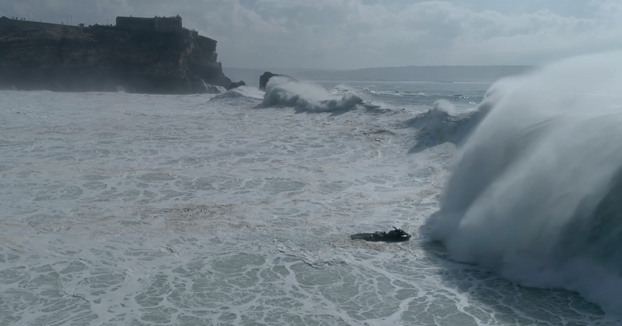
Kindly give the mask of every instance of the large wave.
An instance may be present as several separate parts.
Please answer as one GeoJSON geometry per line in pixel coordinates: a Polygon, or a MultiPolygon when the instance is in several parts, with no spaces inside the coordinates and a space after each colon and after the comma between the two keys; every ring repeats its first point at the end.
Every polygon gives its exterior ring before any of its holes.
{"type": "Polygon", "coordinates": [[[277,76],[270,79],[267,85],[263,103],[266,106],[282,106],[293,107],[298,110],[312,112],[320,112],[348,110],[363,102],[361,98],[353,94],[349,93],[342,96],[336,96],[330,93],[325,89],[315,84],[297,81],[290,78],[277,76]]]}
{"type": "Polygon", "coordinates": [[[205,89],[205,93],[212,94],[221,94],[226,92],[228,90],[227,89],[221,86],[209,84],[202,80],[201,80],[205,89]]]}
{"type": "Polygon", "coordinates": [[[441,195],[440,209],[428,222],[431,237],[444,243],[450,256],[456,260],[477,263],[495,270],[507,278],[528,286],[562,288],[577,291],[609,312],[622,313],[622,92],[622,51],[570,59],[523,76],[504,80],[493,85],[480,109],[489,112],[462,147],[451,175],[441,195]]]}
{"type": "Polygon", "coordinates": [[[453,104],[446,100],[438,100],[433,103],[433,108],[407,121],[406,124],[417,129],[417,143],[410,151],[411,153],[420,151],[425,149],[442,143],[449,142],[459,145],[464,141],[485,115],[488,110],[485,106],[480,106],[479,110],[464,111],[460,112],[455,109],[453,104]]]}

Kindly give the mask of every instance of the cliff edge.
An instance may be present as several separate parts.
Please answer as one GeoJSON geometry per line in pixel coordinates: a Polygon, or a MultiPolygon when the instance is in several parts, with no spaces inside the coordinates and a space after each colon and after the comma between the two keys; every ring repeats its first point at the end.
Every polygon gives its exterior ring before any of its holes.
{"type": "Polygon", "coordinates": [[[237,85],[224,75],[216,53],[216,41],[182,27],[180,17],[141,18],[127,17],[117,17],[116,26],[71,26],[18,20],[1,17],[0,22],[0,89],[14,88],[22,90],[46,89],[56,91],[115,91],[122,89],[129,92],[148,93],[202,93],[210,91],[209,84],[223,87],[228,89],[237,85]]]}

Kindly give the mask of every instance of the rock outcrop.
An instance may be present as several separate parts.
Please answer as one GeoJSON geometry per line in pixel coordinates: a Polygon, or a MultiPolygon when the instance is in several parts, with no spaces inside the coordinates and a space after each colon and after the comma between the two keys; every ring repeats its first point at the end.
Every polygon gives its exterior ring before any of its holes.
{"type": "Polygon", "coordinates": [[[181,27],[181,18],[131,18],[118,26],[71,26],[15,20],[2,17],[0,23],[0,89],[15,88],[24,90],[45,89],[56,91],[115,91],[123,89],[129,92],[150,93],[202,93],[208,91],[210,84],[227,88],[237,85],[224,75],[221,65],[217,60],[216,41],[181,27]],[[140,24],[130,25],[135,21],[140,24]]]}
{"type": "Polygon", "coordinates": [[[247,84],[243,81],[238,81],[240,82],[232,82],[230,85],[229,89],[236,88],[241,86],[245,86],[247,84]]]}
{"type": "Polygon", "coordinates": [[[285,75],[275,74],[271,72],[264,72],[260,77],[259,86],[259,90],[265,91],[265,89],[270,78],[275,77],[284,77],[289,79],[293,81],[297,81],[297,80],[289,76],[285,75]]]}

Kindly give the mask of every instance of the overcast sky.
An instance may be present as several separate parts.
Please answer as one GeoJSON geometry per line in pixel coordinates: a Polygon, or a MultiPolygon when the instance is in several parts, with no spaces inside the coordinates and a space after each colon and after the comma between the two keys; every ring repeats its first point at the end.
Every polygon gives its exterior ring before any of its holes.
{"type": "Polygon", "coordinates": [[[182,16],[184,26],[218,41],[219,59],[225,67],[255,68],[283,68],[288,67],[346,69],[369,67],[416,65],[465,65],[542,64],[574,55],[622,48],[622,0],[461,0],[439,1],[404,0],[139,0],[0,0],[0,16],[16,16],[57,23],[65,22],[70,15],[74,23],[105,24],[107,19],[112,25],[117,15],[150,17],[177,15],[182,16]]]}

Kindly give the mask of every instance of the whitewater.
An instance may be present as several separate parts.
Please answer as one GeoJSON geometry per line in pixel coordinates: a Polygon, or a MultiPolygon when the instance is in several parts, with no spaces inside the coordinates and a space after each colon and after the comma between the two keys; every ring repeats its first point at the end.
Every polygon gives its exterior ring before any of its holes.
{"type": "Polygon", "coordinates": [[[0,325],[615,325],[622,324],[618,203],[621,150],[619,143],[620,75],[619,53],[574,59],[498,83],[297,82],[275,78],[264,92],[248,86],[218,94],[168,95],[0,91],[0,325]],[[405,244],[350,241],[349,234],[385,230],[399,227],[413,235],[405,244]]]}

